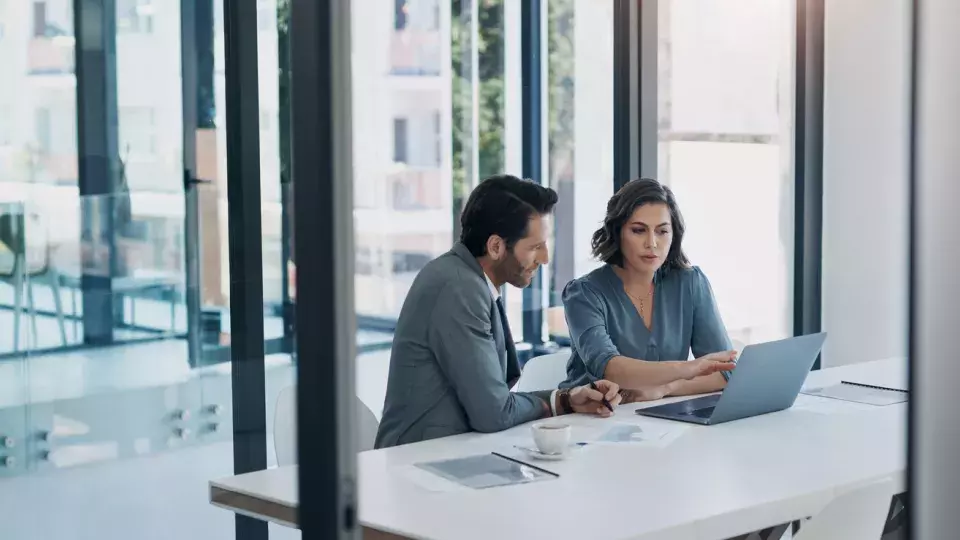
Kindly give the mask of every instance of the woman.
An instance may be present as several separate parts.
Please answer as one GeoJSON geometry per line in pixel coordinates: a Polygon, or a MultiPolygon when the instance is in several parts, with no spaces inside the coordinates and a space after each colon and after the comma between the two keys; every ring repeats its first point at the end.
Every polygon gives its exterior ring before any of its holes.
{"type": "Polygon", "coordinates": [[[682,249],[684,223],[672,191],[655,180],[641,179],[627,183],[609,201],[603,226],[594,233],[592,241],[593,254],[604,266],[569,283],[563,291],[563,302],[572,344],[572,357],[568,364],[568,377],[561,387],[579,386],[593,380],[606,379],[620,384],[625,402],[656,399],[669,395],[686,395],[716,391],[723,388],[736,356],[719,314],[709,282],[699,268],[691,266],[682,249]],[[697,359],[687,362],[691,349],[697,359]]]}

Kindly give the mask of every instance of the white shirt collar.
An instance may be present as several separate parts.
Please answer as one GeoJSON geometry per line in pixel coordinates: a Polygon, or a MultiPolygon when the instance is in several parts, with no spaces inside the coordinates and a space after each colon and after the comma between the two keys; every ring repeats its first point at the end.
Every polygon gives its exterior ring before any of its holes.
{"type": "Polygon", "coordinates": [[[493,283],[484,271],[484,276],[485,278],[492,296],[495,301],[500,299],[501,295],[499,290],[493,283]]]}

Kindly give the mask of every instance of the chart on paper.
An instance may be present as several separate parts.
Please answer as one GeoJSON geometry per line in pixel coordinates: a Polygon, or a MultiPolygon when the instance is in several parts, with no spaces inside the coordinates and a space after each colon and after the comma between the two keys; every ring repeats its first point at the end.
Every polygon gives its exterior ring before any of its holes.
{"type": "Polygon", "coordinates": [[[665,446],[677,438],[685,430],[687,426],[669,426],[641,425],[633,423],[612,423],[597,432],[591,437],[583,441],[589,444],[606,445],[639,445],[659,447],[665,446]]]}

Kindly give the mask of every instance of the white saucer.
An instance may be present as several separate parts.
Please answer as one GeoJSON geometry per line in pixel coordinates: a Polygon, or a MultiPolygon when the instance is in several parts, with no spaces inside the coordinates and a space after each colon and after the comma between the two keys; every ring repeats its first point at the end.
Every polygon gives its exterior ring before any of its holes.
{"type": "Polygon", "coordinates": [[[532,458],[541,460],[552,461],[559,461],[567,458],[574,450],[575,446],[571,446],[569,450],[563,453],[557,454],[547,454],[542,452],[535,448],[531,448],[523,446],[516,446],[516,448],[522,451],[532,458]]]}

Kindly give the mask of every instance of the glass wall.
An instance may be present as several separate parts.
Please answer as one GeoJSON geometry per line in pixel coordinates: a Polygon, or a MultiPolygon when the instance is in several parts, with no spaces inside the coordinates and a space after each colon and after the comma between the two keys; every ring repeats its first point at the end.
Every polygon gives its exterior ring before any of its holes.
{"type": "Polygon", "coordinates": [[[418,271],[428,262],[451,248],[458,230],[455,221],[467,193],[477,181],[473,167],[483,166],[485,172],[502,167],[495,161],[502,152],[500,113],[474,104],[475,97],[485,103],[498,103],[497,91],[502,92],[502,79],[492,81],[502,61],[500,30],[503,5],[498,1],[480,3],[473,12],[469,1],[411,0],[378,0],[360,6],[354,2],[352,38],[354,170],[355,292],[358,332],[357,391],[361,401],[379,417],[383,404],[392,332],[404,300],[418,271]],[[476,149],[477,132],[487,139],[486,148],[476,149]],[[479,68],[479,93],[476,74],[470,67],[479,68]]]}
{"type": "MultiPolygon", "coordinates": [[[[33,211],[34,225],[49,228],[53,238],[48,242],[55,245],[65,237],[77,244],[75,222],[58,223],[50,207],[69,206],[77,216],[77,189],[78,175],[76,107],[76,84],[74,74],[73,8],[70,1],[48,3],[0,2],[0,60],[4,82],[0,87],[0,180],[0,198],[7,226],[0,241],[0,329],[0,359],[15,357],[32,348],[58,347],[77,342],[74,335],[63,336],[57,329],[59,325],[52,294],[45,290],[33,297],[34,315],[31,323],[44,328],[54,328],[53,332],[37,332],[35,336],[26,332],[27,324],[20,325],[21,335],[14,334],[17,318],[15,282],[20,274],[14,263],[25,254],[16,250],[14,227],[22,218],[24,206],[42,202],[49,206],[42,212],[33,211]]],[[[30,265],[30,271],[39,270],[45,261],[33,260],[30,265]]],[[[49,253],[45,246],[30,246],[39,250],[45,260],[49,253]]],[[[21,306],[26,306],[30,298],[23,297],[21,306]]]]}
{"type": "Polygon", "coordinates": [[[560,296],[565,285],[571,280],[587,273],[599,265],[591,256],[591,236],[603,221],[607,201],[614,191],[613,172],[613,21],[614,5],[606,0],[554,0],[547,3],[547,69],[546,102],[548,123],[547,130],[547,170],[550,186],[558,192],[559,200],[555,211],[552,262],[549,268],[547,313],[544,317],[548,338],[566,344],[568,337],[560,296]]]}
{"type": "MultiPolygon", "coordinates": [[[[374,17],[375,10],[354,10],[353,104],[357,311],[361,337],[374,330],[390,330],[415,275],[430,260],[448,250],[459,235],[459,212],[472,187],[482,178],[504,172],[520,175],[522,153],[521,86],[521,6],[496,0],[452,2],[450,6],[434,0],[411,0],[393,5],[384,1],[383,14],[374,17]]],[[[612,6],[606,1],[577,2],[557,0],[544,4],[543,37],[547,57],[543,95],[546,178],[532,179],[552,186],[561,196],[555,219],[552,263],[543,284],[542,304],[525,305],[521,291],[507,288],[505,298],[513,335],[520,342],[525,334],[523,310],[544,310],[544,327],[532,331],[546,340],[564,338],[566,330],[558,294],[567,281],[594,268],[589,253],[590,236],[602,219],[606,201],[613,189],[612,154],[613,120],[612,89],[612,6]]],[[[372,405],[382,406],[382,395],[372,405]]]]}
{"type": "Polygon", "coordinates": [[[793,145],[795,2],[788,0],[759,0],[700,2],[693,0],[660,0],[658,7],[659,22],[658,69],[659,179],[673,188],[686,221],[685,249],[694,264],[701,267],[711,282],[731,338],[748,344],[792,335],[792,311],[794,214],[793,145]]]}
{"type": "MultiPolygon", "coordinates": [[[[222,17],[214,15],[215,2],[196,2],[183,14],[179,5],[147,1],[85,2],[49,0],[33,2],[0,1],[0,62],[4,83],[0,88],[0,142],[0,500],[4,501],[4,538],[235,538],[234,516],[208,505],[207,481],[234,474],[234,431],[240,429],[246,449],[273,450],[267,432],[233,424],[228,199],[224,135],[229,128],[224,115],[222,17]],[[74,6],[88,19],[107,22],[73,36],[74,6]],[[197,70],[195,88],[185,88],[184,68],[197,70]]],[[[259,314],[266,335],[263,383],[271,413],[280,389],[293,382],[293,365],[272,305],[280,303],[280,253],[280,200],[276,5],[264,4],[260,23],[261,121],[265,312],[259,314]]]]}
{"type": "MultiPolygon", "coordinates": [[[[354,200],[356,263],[356,307],[362,329],[387,328],[395,320],[416,273],[430,260],[449,249],[453,235],[454,180],[451,149],[453,145],[451,38],[450,5],[438,0],[410,0],[395,9],[393,0],[376,2],[364,9],[354,9],[353,64],[354,200]]],[[[459,137],[456,144],[472,144],[459,137]]]]}
{"type": "MultiPolygon", "coordinates": [[[[206,481],[234,473],[234,447],[267,454],[266,465],[290,463],[275,452],[274,434],[294,421],[276,408],[281,391],[295,384],[295,305],[298,278],[292,235],[288,0],[261,0],[249,36],[256,36],[257,95],[256,114],[261,238],[232,236],[231,208],[242,182],[228,171],[227,139],[240,124],[229,112],[224,2],[168,3],[153,0],[0,2],[0,288],[0,444],[0,487],[11,538],[70,538],[82,534],[104,538],[234,537],[234,516],[207,505],[206,481]],[[252,380],[264,394],[265,415],[236,426],[233,413],[238,378],[232,369],[262,358],[263,371],[252,380]],[[263,298],[237,300],[238,278],[251,269],[230,267],[230,254],[249,248],[251,241],[263,248],[259,267],[263,298]],[[84,50],[74,32],[74,5],[91,13],[110,5],[113,33],[84,50]],[[231,358],[248,325],[264,325],[263,354],[231,358]],[[102,50],[103,71],[84,71],[84,51],[102,50]],[[242,322],[230,320],[237,305],[249,306],[242,322]]],[[[520,176],[524,142],[521,37],[539,24],[542,46],[543,177],[530,179],[558,190],[549,266],[535,295],[507,287],[508,318],[522,354],[539,354],[569,344],[559,293],[567,282],[596,268],[589,245],[614,188],[613,3],[608,0],[548,0],[539,21],[523,20],[520,2],[509,0],[367,0],[353,3],[353,127],[357,395],[378,416],[383,403],[391,342],[401,306],[418,271],[456,242],[463,203],[481,178],[505,172],[520,176]]],[[[752,342],[789,333],[792,237],[792,12],[788,1],[714,4],[660,0],[660,177],[676,189],[688,221],[687,250],[711,278],[733,337],[752,342]]],[[[272,538],[292,534],[275,528],[272,538]]]]}

